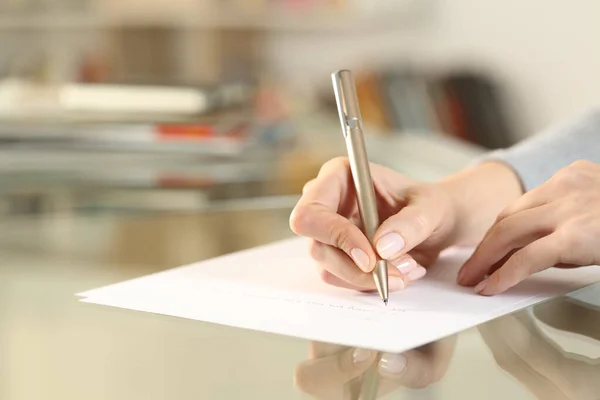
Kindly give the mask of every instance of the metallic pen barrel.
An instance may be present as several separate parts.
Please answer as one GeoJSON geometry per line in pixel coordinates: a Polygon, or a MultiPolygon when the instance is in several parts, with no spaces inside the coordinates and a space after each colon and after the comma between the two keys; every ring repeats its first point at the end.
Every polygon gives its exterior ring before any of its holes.
{"type": "MultiPolygon", "coordinates": [[[[343,69],[332,74],[332,80],[342,127],[344,135],[357,197],[357,201],[364,232],[368,239],[372,242],[376,231],[380,224],[377,208],[377,204],[363,135],[361,118],[354,84],[351,72],[343,69]]],[[[378,291],[385,304],[388,300],[388,277],[386,260],[378,259],[372,274],[378,291]]]]}

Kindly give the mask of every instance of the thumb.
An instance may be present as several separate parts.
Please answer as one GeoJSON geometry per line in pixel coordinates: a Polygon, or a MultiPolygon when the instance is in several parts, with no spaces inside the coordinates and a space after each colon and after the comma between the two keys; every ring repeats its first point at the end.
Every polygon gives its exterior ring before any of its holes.
{"type": "Polygon", "coordinates": [[[382,223],[376,233],[374,239],[376,245],[376,249],[381,258],[390,261],[396,260],[429,238],[436,229],[439,223],[438,211],[432,201],[425,198],[416,198],[415,200],[382,223]]]}

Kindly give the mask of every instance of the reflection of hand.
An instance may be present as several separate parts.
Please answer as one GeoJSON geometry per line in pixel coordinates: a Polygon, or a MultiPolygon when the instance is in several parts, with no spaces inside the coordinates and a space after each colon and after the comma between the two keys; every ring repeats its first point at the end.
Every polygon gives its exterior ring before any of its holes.
{"type": "MultiPolygon", "coordinates": [[[[508,315],[483,325],[478,328],[484,340],[492,352],[499,366],[527,387],[537,398],[546,400],[565,399],[599,399],[600,385],[597,378],[600,368],[595,360],[566,352],[562,350],[538,328],[533,318],[524,311],[513,315],[508,315]]],[[[561,298],[536,307],[534,313],[539,319],[555,328],[595,338],[600,340],[600,313],[565,298],[561,298]]]]}
{"type": "Polygon", "coordinates": [[[315,343],[311,343],[311,358],[297,366],[295,377],[295,381],[298,388],[317,399],[328,400],[343,400],[352,398],[351,393],[356,389],[353,385],[360,384],[360,380],[370,367],[376,367],[379,374],[379,387],[378,396],[382,396],[402,386],[410,388],[423,388],[440,381],[449,366],[457,338],[453,336],[401,354],[383,353],[377,364],[378,352],[357,348],[351,348],[315,343]]]}
{"type": "Polygon", "coordinates": [[[472,256],[465,264],[459,273],[459,283],[466,285],[476,285],[475,291],[484,295],[493,295],[503,292],[535,273],[554,266],[565,267],[576,267],[597,264],[600,260],[600,248],[595,241],[600,234],[600,165],[585,161],[579,161],[568,167],[561,170],[544,184],[528,192],[501,213],[472,256]],[[491,274],[488,279],[484,279],[487,274],[491,274]]]}

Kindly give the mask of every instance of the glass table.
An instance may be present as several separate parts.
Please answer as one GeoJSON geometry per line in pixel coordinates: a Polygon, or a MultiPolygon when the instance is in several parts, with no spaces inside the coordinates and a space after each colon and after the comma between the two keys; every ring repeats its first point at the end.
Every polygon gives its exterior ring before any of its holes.
{"type": "MultiPolygon", "coordinates": [[[[262,399],[350,399],[344,388],[356,373],[352,365],[353,349],[170,317],[80,303],[74,293],[292,236],[287,221],[294,201],[233,203],[226,207],[162,207],[135,207],[135,202],[116,201],[123,192],[109,184],[85,189],[62,185],[59,190],[49,185],[33,193],[30,186],[26,191],[2,193],[4,211],[0,216],[0,398],[4,400],[55,399],[65,400],[262,399]]],[[[582,291],[582,300],[562,297],[404,353],[405,369],[394,377],[381,380],[381,399],[597,399],[600,367],[594,360],[600,355],[600,313],[594,300],[600,298],[600,290],[595,285],[582,291]]],[[[144,196],[158,196],[159,201],[183,204],[169,187],[144,196]]],[[[228,188],[218,193],[240,193],[230,182],[228,188]]],[[[401,356],[388,356],[396,366],[404,362],[401,356]]],[[[178,192],[183,200],[190,196],[189,190],[178,192]]]]}

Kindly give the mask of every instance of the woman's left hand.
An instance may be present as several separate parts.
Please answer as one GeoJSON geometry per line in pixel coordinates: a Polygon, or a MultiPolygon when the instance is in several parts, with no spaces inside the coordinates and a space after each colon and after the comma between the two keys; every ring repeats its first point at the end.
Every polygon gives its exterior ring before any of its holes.
{"type": "Polygon", "coordinates": [[[467,286],[475,285],[475,292],[484,295],[495,295],[503,292],[535,273],[551,267],[569,268],[596,264],[600,263],[600,247],[598,243],[600,236],[600,165],[585,161],[579,161],[561,170],[544,184],[528,192],[501,213],[470,258],[462,267],[458,276],[458,283],[467,286]]]}

